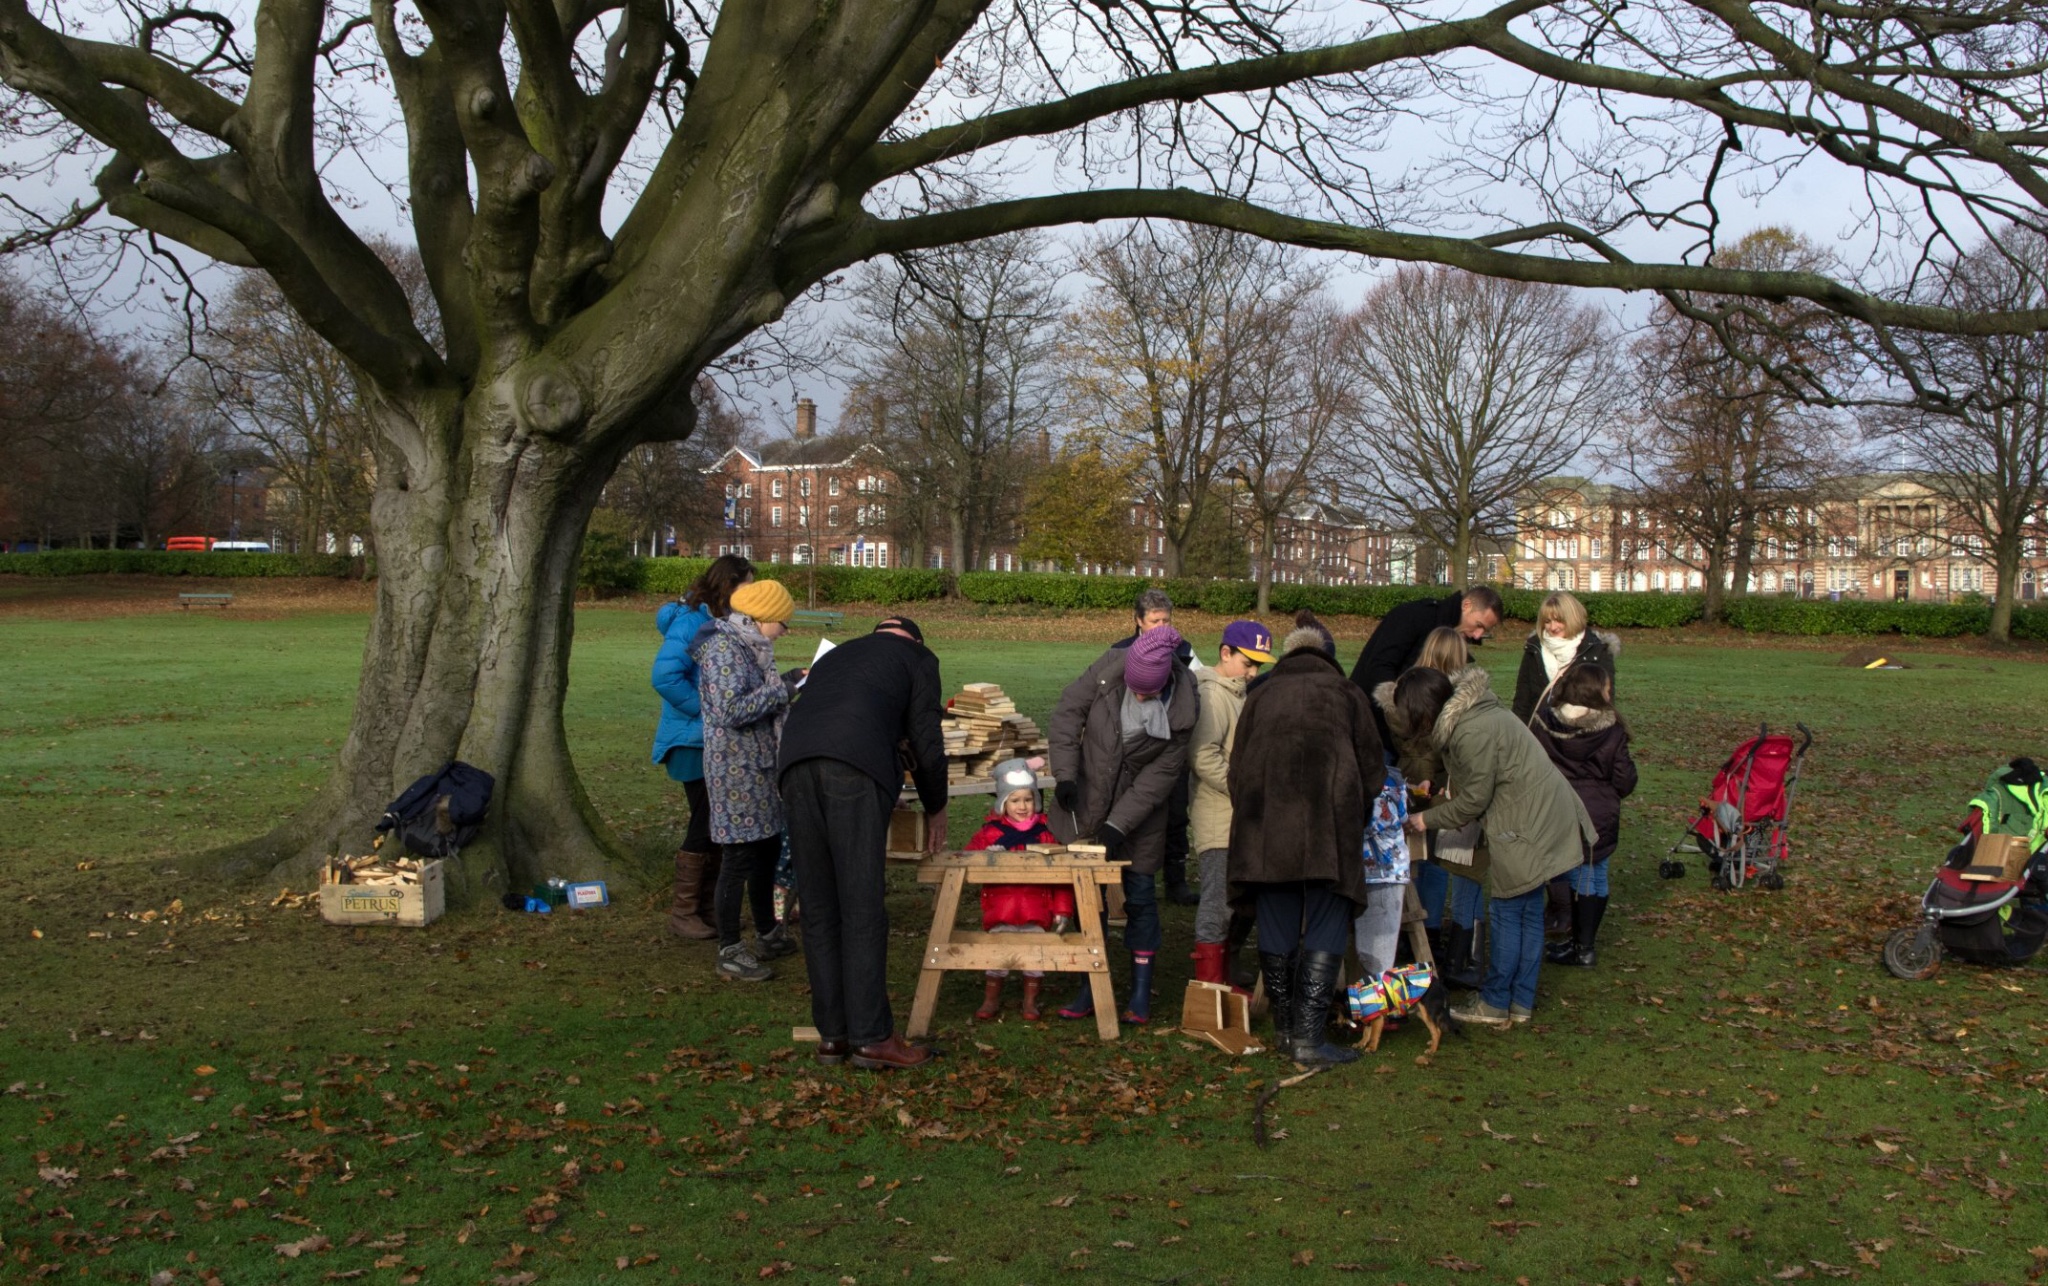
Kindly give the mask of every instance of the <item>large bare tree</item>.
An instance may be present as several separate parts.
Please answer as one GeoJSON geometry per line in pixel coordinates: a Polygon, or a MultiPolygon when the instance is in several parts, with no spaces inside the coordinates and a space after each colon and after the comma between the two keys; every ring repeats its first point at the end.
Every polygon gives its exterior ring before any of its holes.
{"type": "Polygon", "coordinates": [[[452,887],[606,872],[617,849],[578,786],[562,727],[576,555],[585,522],[616,462],[638,442],[687,431],[688,415],[657,416],[812,287],[864,259],[1056,224],[1138,218],[1180,219],[1284,241],[1555,284],[1805,298],[1873,323],[2016,334],[2048,323],[2036,306],[1981,315],[1899,297],[1888,282],[1718,269],[1706,262],[1729,194],[1805,158],[1868,175],[1872,227],[1918,241],[1943,235],[1936,217],[2039,219],[2048,192],[2033,113],[2042,85],[2043,18],[2037,7],[1982,0],[1929,5],[1757,6],[1732,0],[1641,0],[1625,7],[1522,0],[1448,17],[1405,2],[1327,8],[1276,0],[699,0],[246,0],[219,11],[161,0],[84,7],[50,0],[0,0],[9,178],[91,163],[95,193],[41,208],[10,182],[0,246],[39,247],[125,225],[137,247],[264,270],[296,312],[358,370],[377,435],[378,604],[349,735],[326,791],[243,857],[304,863],[364,827],[404,781],[457,755],[497,775],[492,823],[452,887]],[[444,324],[435,343],[360,226],[345,175],[356,153],[371,156],[395,113],[406,172],[394,179],[444,324]],[[958,202],[964,172],[1015,174],[1041,156],[1030,195],[958,202]],[[1444,122],[1445,143],[1406,163],[1379,149],[1395,122],[1444,122]]]}
{"type": "MultiPolygon", "coordinates": [[[[1675,559],[1702,572],[1704,620],[1719,622],[1725,597],[1747,594],[1756,552],[1772,537],[1803,547],[1817,536],[1804,516],[1820,506],[1828,482],[1852,464],[1835,417],[1802,397],[1798,383],[1819,387],[1839,381],[1838,320],[1809,304],[1692,300],[1687,308],[1659,305],[1633,351],[1640,405],[1615,434],[1606,456],[1630,482],[1637,506],[1658,522],[1675,559]],[[1778,377],[1780,373],[1799,372],[1796,381],[1778,377]]],[[[1789,230],[1773,227],[1745,234],[1724,255],[1730,266],[1745,270],[1818,271],[1827,263],[1818,248],[1789,230]]]]}
{"type": "Polygon", "coordinates": [[[1230,472],[1243,488],[1235,500],[1241,520],[1253,536],[1256,571],[1256,612],[1268,613],[1280,527],[1312,500],[1338,486],[1342,471],[1341,455],[1333,448],[1352,407],[1350,383],[1344,371],[1339,339],[1342,329],[1339,311],[1321,294],[1319,276],[1303,272],[1290,290],[1278,292],[1263,306],[1247,347],[1248,373],[1243,382],[1230,472]]]}
{"type": "MultiPolygon", "coordinates": [[[[1936,406],[1872,419],[1886,443],[1944,503],[1943,535],[1953,542],[1982,535],[1997,577],[1988,637],[2008,642],[2025,542],[2048,537],[2048,335],[1944,336],[1916,333],[1901,338],[1904,360],[1941,392],[1936,406]]],[[[1985,311],[2048,303],[2043,274],[2048,265],[2048,245],[2038,233],[2013,228],[1946,262],[1927,293],[1953,306],[1985,311]]]]}
{"type": "Polygon", "coordinates": [[[1514,529],[1513,502],[1531,482],[1566,468],[1607,421],[1621,393],[1610,333],[1601,315],[1561,288],[1482,277],[1448,267],[1403,268],[1371,289],[1346,326],[1345,359],[1357,404],[1344,449],[1367,496],[1443,556],[1454,588],[1469,584],[1481,540],[1506,541],[1514,529]]]}

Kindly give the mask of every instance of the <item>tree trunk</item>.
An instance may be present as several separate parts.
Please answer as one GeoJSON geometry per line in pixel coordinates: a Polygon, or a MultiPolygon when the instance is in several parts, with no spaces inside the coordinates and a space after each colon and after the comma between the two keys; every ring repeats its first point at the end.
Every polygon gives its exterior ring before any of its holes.
{"type": "Polygon", "coordinates": [[[1990,641],[2001,644],[2010,643],[2012,618],[2015,606],[2021,558],[2019,524],[2009,524],[2007,529],[1999,534],[1994,545],[1996,585],[1986,637],[1990,641]]]}
{"type": "Polygon", "coordinates": [[[1450,564],[1448,572],[1450,587],[1460,591],[1469,588],[1469,566],[1472,541],[1472,531],[1469,522],[1461,516],[1456,523],[1451,550],[1447,551],[1450,564]]]}
{"type": "Polygon", "coordinates": [[[570,762],[563,723],[580,536],[618,454],[570,446],[519,431],[463,435],[463,407],[451,399],[439,407],[417,408],[410,422],[393,410],[385,438],[406,445],[381,459],[371,521],[380,551],[375,614],[367,642],[353,719],[336,770],[319,796],[270,835],[225,855],[227,874],[253,874],[267,864],[273,881],[310,884],[320,862],[332,852],[367,852],[380,808],[416,779],[458,758],[490,773],[496,782],[488,821],[478,839],[448,866],[450,905],[467,905],[551,877],[634,881],[618,860],[619,846],[596,816],[570,762]]]}
{"type": "Polygon", "coordinates": [[[1723,574],[1726,564],[1725,556],[1718,541],[1709,550],[1703,577],[1703,591],[1702,623],[1711,625],[1721,623],[1725,596],[1723,574]]]}
{"type": "Polygon", "coordinates": [[[1257,585],[1256,614],[1263,616],[1270,613],[1270,592],[1272,581],[1276,524],[1271,515],[1261,519],[1260,532],[1261,549],[1260,558],[1260,568],[1257,585]]]}
{"type": "Polygon", "coordinates": [[[1756,513],[1746,509],[1739,520],[1734,539],[1734,557],[1731,569],[1732,583],[1729,587],[1729,596],[1738,598],[1746,596],[1749,591],[1749,580],[1752,573],[1756,540],[1756,513]]]}

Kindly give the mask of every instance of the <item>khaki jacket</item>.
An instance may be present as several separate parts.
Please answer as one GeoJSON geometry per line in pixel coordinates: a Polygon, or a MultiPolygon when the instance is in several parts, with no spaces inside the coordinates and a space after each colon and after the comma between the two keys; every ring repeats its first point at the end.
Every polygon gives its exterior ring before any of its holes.
{"type": "Polygon", "coordinates": [[[1228,773],[1230,750],[1245,697],[1246,679],[1226,678],[1211,667],[1195,672],[1199,708],[1190,745],[1190,760],[1194,777],[1190,806],[1193,851],[1198,855],[1204,851],[1224,849],[1228,847],[1231,818],[1228,773]]]}

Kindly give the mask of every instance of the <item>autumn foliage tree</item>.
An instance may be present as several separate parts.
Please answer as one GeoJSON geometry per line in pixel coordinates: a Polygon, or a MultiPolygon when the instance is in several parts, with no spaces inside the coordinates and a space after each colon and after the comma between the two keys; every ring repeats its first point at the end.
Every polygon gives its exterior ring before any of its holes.
{"type": "Polygon", "coordinates": [[[615,466],[637,444],[690,432],[689,391],[704,372],[742,352],[793,303],[857,262],[1037,227],[1146,218],[1197,223],[1279,241],[1549,284],[1801,298],[1870,323],[2013,335],[2048,325],[2040,307],[1968,313],[1822,273],[1730,270],[1705,262],[1730,193],[1801,156],[1866,175],[1885,231],[1927,240],[1938,217],[2039,218],[2048,190],[2032,108],[2044,79],[2034,54],[2048,18],[2029,4],[1756,6],[1724,0],[1640,0],[1625,7],[1522,0],[1443,17],[1394,2],[1311,9],[1285,0],[759,0],[681,4],[653,0],[263,0],[251,18],[160,0],[98,5],[0,0],[0,61],[11,197],[0,245],[58,247],[71,235],[127,228],[134,246],[258,270],[358,374],[374,436],[378,602],[348,736],[328,787],[232,865],[298,877],[336,844],[357,841],[399,786],[458,757],[492,772],[498,783],[484,837],[451,874],[456,899],[550,875],[612,875],[619,848],[579,788],[562,725],[577,554],[586,522],[615,466]],[[441,323],[434,335],[362,226],[360,193],[338,191],[337,167],[378,137],[404,141],[396,187],[441,323]],[[1392,159],[1381,144],[1420,122],[1441,122],[1444,145],[1392,159]],[[1042,157],[1030,194],[1005,197],[989,182],[1042,157]],[[88,196],[18,181],[92,172],[88,196]]]}

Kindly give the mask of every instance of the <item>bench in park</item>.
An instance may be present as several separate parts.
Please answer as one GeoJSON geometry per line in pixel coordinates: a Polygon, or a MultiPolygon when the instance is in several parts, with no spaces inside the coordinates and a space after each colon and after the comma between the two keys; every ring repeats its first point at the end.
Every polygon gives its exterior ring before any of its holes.
{"type": "Polygon", "coordinates": [[[798,609],[792,615],[790,623],[792,628],[803,626],[815,626],[822,632],[835,630],[843,621],[845,614],[841,612],[819,609],[798,609]]]}
{"type": "Polygon", "coordinates": [[[235,596],[231,593],[180,593],[178,597],[180,609],[188,609],[194,606],[212,606],[224,609],[231,604],[235,596]]]}

